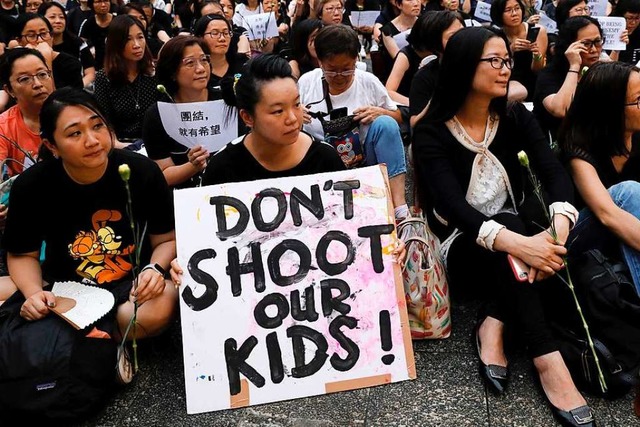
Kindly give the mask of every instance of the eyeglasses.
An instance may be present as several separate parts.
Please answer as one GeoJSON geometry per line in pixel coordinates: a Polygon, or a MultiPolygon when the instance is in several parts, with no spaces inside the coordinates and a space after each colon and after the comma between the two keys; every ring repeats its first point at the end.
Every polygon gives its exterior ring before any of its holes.
{"type": "Polygon", "coordinates": [[[342,14],[344,13],[344,8],[342,7],[329,7],[322,10],[327,13],[332,15],[337,12],[337,13],[342,14]]]}
{"type": "Polygon", "coordinates": [[[605,40],[604,36],[603,38],[598,38],[591,40],[583,40],[582,43],[584,47],[588,50],[589,50],[594,47],[598,48],[602,47],[605,41],[605,40]]]}
{"type": "Polygon", "coordinates": [[[40,39],[43,41],[47,41],[51,39],[51,33],[48,31],[36,34],[31,34],[21,35],[21,39],[22,38],[26,40],[30,43],[37,43],[38,39],[40,39]]]}
{"type": "Polygon", "coordinates": [[[631,106],[636,106],[639,110],[640,108],[640,96],[637,100],[631,103],[627,103],[623,105],[630,107],[631,106]]]}
{"type": "Polygon", "coordinates": [[[492,57],[490,58],[483,58],[479,60],[482,62],[489,62],[492,68],[500,70],[505,66],[510,70],[513,69],[514,63],[513,58],[509,58],[505,59],[500,57],[492,57]]]}
{"type": "Polygon", "coordinates": [[[624,17],[627,21],[634,22],[640,21],[640,15],[633,15],[629,16],[625,15],[624,17]]]}
{"type": "Polygon", "coordinates": [[[506,9],[505,8],[504,13],[510,15],[514,14],[518,14],[523,10],[519,7],[521,6],[516,6],[510,9],[506,9]]]}
{"type": "Polygon", "coordinates": [[[570,12],[573,12],[578,15],[590,15],[590,12],[589,8],[585,6],[586,7],[581,7],[572,9],[570,12]]]}
{"type": "Polygon", "coordinates": [[[195,68],[196,64],[199,64],[206,68],[211,65],[210,64],[210,56],[208,55],[204,55],[199,58],[195,58],[191,57],[183,58],[181,62],[184,67],[190,69],[195,68]]]}
{"type": "Polygon", "coordinates": [[[208,36],[213,39],[218,38],[221,36],[226,39],[230,37],[230,35],[231,35],[229,31],[219,31],[215,30],[207,33],[204,33],[203,36],[208,36]]]}
{"type": "Polygon", "coordinates": [[[43,70],[34,74],[26,75],[22,75],[17,78],[16,77],[16,81],[19,85],[24,86],[32,85],[35,80],[33,79],[37,78],[39,82],[43,82],[49,80],[51,77],[51,72],[47,70],[43,70]]]}
{"type": "Polygon", "coordinates": [[[351,76],[355,74],[355,67],[354,69],[338,72],[327,71],[323,69],[322,68],[323,73],[326,78],[333,78],[338,76],[347,77],[351,76]]]}

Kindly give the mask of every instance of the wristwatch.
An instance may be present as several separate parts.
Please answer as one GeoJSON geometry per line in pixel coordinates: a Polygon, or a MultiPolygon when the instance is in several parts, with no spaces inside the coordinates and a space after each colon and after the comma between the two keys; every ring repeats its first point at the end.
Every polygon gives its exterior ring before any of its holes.
{"type": "Polygon", "coordinates": [[[144,271],[148,269],[152,269],[159,273],[160,274],[165,278],[167,277],[167,273],[165,269],[157,263],[153,263],[155,264],[149,264],[144,267],[141,271],[144,271]]]}

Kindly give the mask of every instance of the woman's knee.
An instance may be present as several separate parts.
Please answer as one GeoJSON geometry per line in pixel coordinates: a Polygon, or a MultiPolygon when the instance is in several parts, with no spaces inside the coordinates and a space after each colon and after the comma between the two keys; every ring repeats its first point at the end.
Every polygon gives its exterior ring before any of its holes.
{"type": "Polygon", "coordinates": [[[167,328],[174,317],[177,309],[177,303],[178,293],[171,281],[167,281],[167,284],[163,293],[157,297],[147,302],[139,307],[137,317],[138,323],[143,331],[144,337],[150,337],[158,335],[167,328]]]}
{"type": "Polygon", "coordinates": [[[637,217],[640,217],[640,182],[629,180],[621,182],[610,187],[608,190],[615,203],[622,209],[633,214],[637,217]]]}

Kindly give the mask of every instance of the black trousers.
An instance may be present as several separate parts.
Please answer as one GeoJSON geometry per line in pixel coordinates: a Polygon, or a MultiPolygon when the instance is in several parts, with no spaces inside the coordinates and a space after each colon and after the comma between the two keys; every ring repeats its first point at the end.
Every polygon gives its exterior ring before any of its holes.
{"type": "MultiPolygon", "coordinates": [[[[480,299],[484,302],[479,318],[490,316],[503,322],[515,331],[520,336],[527,347],[529,355],[533,358],[556,351],[558,347],[547,322],[547,309],[557,310],[557,299],[563,292],[557,292],[562,285],[558,280],[553,278],[531,284],[517,281],[509,264],[506,252],[493,252],[483,248],[475,242],[476,237],[464,233],[455,239],[450,248],[447,259],[447,268],[452,296],[457,297],[480,299]]],[[[539,231],[530,230],[524,220],[514,214],[502,213],[491,218],[512,231],[524,235],[533,235],[539,231]]]]}

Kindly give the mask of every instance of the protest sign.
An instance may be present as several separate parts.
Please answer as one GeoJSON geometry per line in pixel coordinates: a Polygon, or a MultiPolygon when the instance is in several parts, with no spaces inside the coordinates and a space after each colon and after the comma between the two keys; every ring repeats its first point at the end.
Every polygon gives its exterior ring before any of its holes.
{"type": "Polygon", "coordinates": [[[264,40],[278,36],[278,30],[277,19],[274,14],[274,12],[265,13],[243,16],[243,25],[246,25],[247,32],[246,34],[249,40],[264,40]]]}
{"type": "Polygon", "coordinates": [[[539,24],[545,28],[547,32],[548,33],[553,34],[557,34],[557,26],[556,22],[543,12],[540,12],[540,17],[539,24]]]}
{"type": "Polygon", "coordinates": [[[587,7],[589,8],[590,14],[593,17],[606,16],[607,6],[608,0],[589,0],[587,3],[587,7]]]}
{"type": "Polygon", "coordinates": [[[168,135],[177,142],[189,148],[201,145],[212,153],[220,149],[229,142],[237,137],[237,116],[226,117],[224,100],[190,103],[174,103],[158,102],[158,107],[162,124],[168,135]]]}
{"type": "Polygon", "coordinates": [[[603,35],[605,39],[603,49],[608,50],[622,51],[626,50],[627,45],[619,39],[626,28],[626,21],[624,17],[604,17],[598,16],[597,19],[603,31],[603,35]]]}
{"type": "Polygon", "coordinates": [[[407,37],[410,33],[412,29],[410,29],[403,32],[396,34],[393,38],[397,45],[398,49],[402,49],[408,45],[407,37]]]}
{"type": "Polygon", "coordinates": [[[391,254],[396,242],[393,210],[384,165],[338,172],[204,187],[174,191],[178,261],[184,271],[180,292],[187,412],[191,414],[335,392],[412,379],[416,376],[403,288],[399,265],[393,263],[391,254]]]}
{"type": "Polygon", "coordinates": [[[478,1],[476,7],[474,15],[474,17],[482,21],[488,22],[492,22],[492,20],[490,14],[491,8],[491,4],[480,1],[478,1]]]}
{"type": "Polygon", "coordinates": [[[350,12],[350,21],[353,27],[357,28],[365,26],[373,27],[377,18],[380,14],[380,11],[354,11],[350,12]]]}

